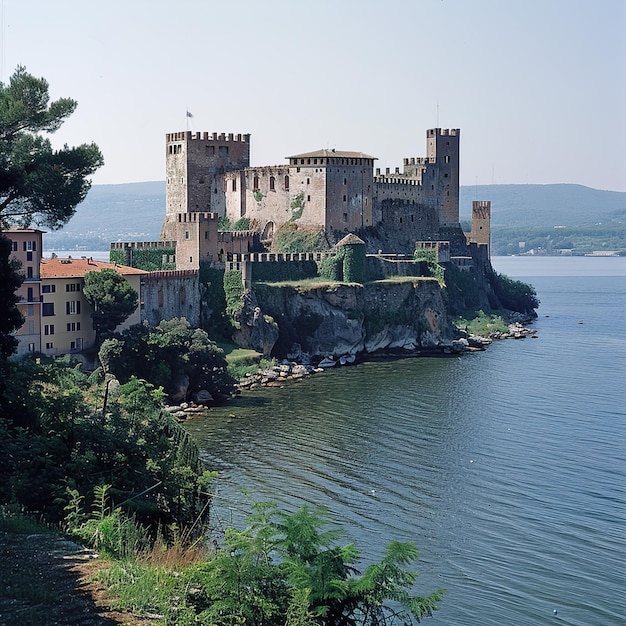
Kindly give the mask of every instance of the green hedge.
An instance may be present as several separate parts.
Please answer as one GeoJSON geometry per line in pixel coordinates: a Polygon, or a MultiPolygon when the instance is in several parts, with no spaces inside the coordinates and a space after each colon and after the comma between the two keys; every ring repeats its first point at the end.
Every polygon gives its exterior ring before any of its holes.
{"type": "Polygon", "coordinates": [[[316,261],[295,261],[289,262],[285,261],[269,263],[252,263],[252,281],[269,282],[298,281],[317,277],[317,266],[316,261]]]}

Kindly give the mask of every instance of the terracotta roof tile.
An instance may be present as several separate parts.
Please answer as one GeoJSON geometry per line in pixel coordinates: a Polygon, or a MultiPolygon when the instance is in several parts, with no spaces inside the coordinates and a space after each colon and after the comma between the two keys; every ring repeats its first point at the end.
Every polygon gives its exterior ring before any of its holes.
{"type": "Polygon", "coordinates": [[[42,279],[57,278],[76,278],[83,277],[86,273],[107,268],[113,269],[122,275],[140,275],[147,274],[146,271],[126,266],[85,258],[76,259],[72,258],[60,258],[42,258],[40,264],[40,275],[42,279]]]}
{"type": "Polygon", "coordinates": [[[290,159],[295,158],[329,158],[333,157],[338,158],[352,158],[371,159],[375,159],[377,158],[361,152],[347,151],[337,151],[333,149],[322,149],[316,151],[288,156],[284,158],[290,159]]]}

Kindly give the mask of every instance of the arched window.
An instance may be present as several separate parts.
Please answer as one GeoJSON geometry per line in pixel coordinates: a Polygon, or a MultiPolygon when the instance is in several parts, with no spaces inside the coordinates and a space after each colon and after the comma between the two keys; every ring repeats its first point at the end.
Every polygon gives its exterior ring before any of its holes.
{"type": "Polygon", "coordinates": [[[275,178],[274,176],[270,176],[269,183],[269,188],[271,191],[275,191],[275,178]]]}
{"type": "Polygon", "coordinates": [[[254,191],[258,191],[259,189],[259,177],[255,175],[253,179],[253,189],[254,191]]]}
{"type": "Polygon", "coordinates": [[[287,175],[285,175],[284,180],[284,186],[285,190],[289,191],[289,176],[287,175]]]}

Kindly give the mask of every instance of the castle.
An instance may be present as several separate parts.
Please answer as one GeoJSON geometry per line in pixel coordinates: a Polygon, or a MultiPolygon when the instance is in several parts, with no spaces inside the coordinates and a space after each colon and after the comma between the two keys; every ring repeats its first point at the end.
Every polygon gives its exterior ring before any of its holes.
{"type": "MultiPolygon", "coordinates": [[[[472,232],[464,235],[459,224],[459,154],[460,130],[435,128],[426,132],[426,156],[405,158],[402,173],[398,167],[393,173],[374,168],[375,157],[363,153],[325,149],[288,156],[286,165],[250,167],[250,135],[184,132],[166,134],[166,212],[159,245],[169,241],[169,248],[175,249],[175,269],[197,269],[202,261],[214,262],[228,255],[269,250],[279,228],[289,223],[302,227],[323,228],[332,244],[349,232],[356,232],[365,240],[369,250],[412,254],[418,241],[449,241],[453,257],[468,257],[467,243],[489,246],[489,202],[474,203],[472,232]],[[218,230],[219,217],[226,217],[232,225],[245,218],[250,230],[223,232],[218,230]]],[[[113,249],[133,248],[136,244],[113,244],[113,249]]]]}
{"type": "Polygon", "coordinates": [[[112,242],[109,265],[87,259],[42,259],[42,231],[14,229],[6,233],[12,241],[13,253],[25,269],[25,281],[20,292],[20,309],[27,320],[17,334],[20,344],[18,353],[39,352],[52,355],[84,350],[94,346],[95,335],[91,327],[88,303],[81,297],[84,273],[110,265],[134,285],[140,296],[140,308],[128,323],[144,321],[154,326],[166,318],[185,317],[195,326],[200,324],[202,312],[198,269],[206,262],[220,269],[240,269],[246,287],[263,264],[265,276],[274,275],[270,264],[319,262],[324,255],[276,254],[273,245],[276,234],[285,225],[324,230],[328,243],[336,243],[355,232],[373,255],[370,274],[411,273],[415,250],[433,250],[441,263],[451,262],[466,270],[489,257],[491,204],[487,201],[473,202],[471,232],[464,233],[459,222],[459,129],[432,129],[426,132],[426,157],[404,158],[403,172],[375,169],[375,157],[363,153],[325,149],[288,156],[284,165],[250,167],[250,135],[182,132],[166,134],[166,211],[159,242],[112,242]],[[219,218],[226,218],[232,224],[244,219],[248,230],[219,230],[219,218]],[[151,258],[151,269],[140,269],[142,254],[151,258]]]}

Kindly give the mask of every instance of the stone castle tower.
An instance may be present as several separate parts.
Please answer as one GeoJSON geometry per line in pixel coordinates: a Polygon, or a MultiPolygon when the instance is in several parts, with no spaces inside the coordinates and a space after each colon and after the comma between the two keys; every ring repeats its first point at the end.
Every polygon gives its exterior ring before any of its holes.
{"type": "Polygon", "coordinates": [[[472,201],[472,213],[471,232],[467,240],[480,246],[486,246],[488,251],[488,256],[490,253],[490,225],[491,201],[472,201]]]}
{"type": "Polygon", "coordinates": [[[175,240],[178,214],[195,212],[224,214],[225,209],[223,176],[225,172],[242,170],[250,165],[250,134],[224,134],[186,131],[166,134],[166,215],[161,234],[161,240],[175,240]]]}
{"type": "Polygon", "coordinates": [[[460,129],[445,129],[435,128],[427,130],[427,159],[430,163],[434,163],[438,167],[426,169],[431,180],[423,180],[424,194],[426,198],[431,198],[436,206],[439,217],[439,226],[444,228],[458,226],[459,220],[459,169],[460,157],[459,153],[460,129]]]}

